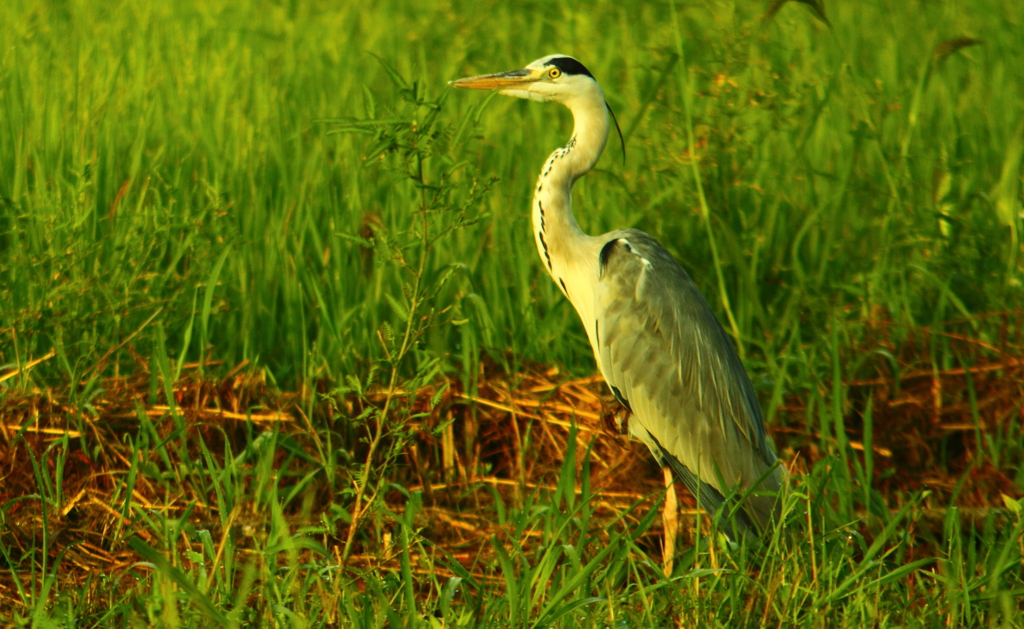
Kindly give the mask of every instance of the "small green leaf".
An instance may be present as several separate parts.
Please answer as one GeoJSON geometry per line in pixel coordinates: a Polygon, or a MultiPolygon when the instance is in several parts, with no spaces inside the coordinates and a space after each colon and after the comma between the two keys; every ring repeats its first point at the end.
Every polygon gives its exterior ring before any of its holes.
{"type": "Polygon", "coordinates": [[[385,293],[385,298],[397,315],[402,321],[407,321],[409,317],[409,312],[398,300],[389,293],[385,293]]]}
{"type": "Polygon", "coordinates": [[[405,79],[389,64],[381,57],[373,53],[369,53],[377,60],[395,85],[400,89],[404,91],[409,89],[409,85],[405,79]]]}
{"type": "Polygon", "coordinates": [[[375,243],[371,240],[358,235],[342,232],[335,232],[335,235],[340,238],[347,241],[358,245],[365,248],[372,249],[375,243]]]}
{"type": "Polygon", "coordinates": [[[438,389],[431,398],[430,407],[435,408],[440,402],[448,388],[448,383],[444,382],[438,389]]]}
{"type": "Polygon", "coordinates": [[[364,106],[364,111],[367,118],[372,119],[376,118],[376,101],[371,90],[365,85],[363,86],[364,106]]]}

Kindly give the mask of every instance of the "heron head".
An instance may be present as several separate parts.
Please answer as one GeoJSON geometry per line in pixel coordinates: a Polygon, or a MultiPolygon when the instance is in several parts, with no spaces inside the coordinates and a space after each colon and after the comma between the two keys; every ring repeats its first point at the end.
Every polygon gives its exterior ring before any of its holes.
{"type": "Polygon", "coordinates": [[[590,72],[583,64],[571,57],[558,54],[543,57],[531,63],[522,69],[465,78],[451,82],[451,86],[470,89],[496,90],[505,95],[540,101],[553,101],[567,104],[576,99],[595,99],[600,103],[604,102],[603,92],[590,72]]]}

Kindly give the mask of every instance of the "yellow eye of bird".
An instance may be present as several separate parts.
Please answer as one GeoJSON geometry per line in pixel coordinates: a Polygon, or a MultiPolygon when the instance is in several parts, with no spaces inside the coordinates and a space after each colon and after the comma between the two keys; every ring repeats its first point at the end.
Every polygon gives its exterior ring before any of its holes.
{"type": "Polygon", "coordinates": [[[556,68],[552,68],[549,72],[549,76],[553,79],[557,79],[561,74],[561,73],[560,69],[556,68]]]}

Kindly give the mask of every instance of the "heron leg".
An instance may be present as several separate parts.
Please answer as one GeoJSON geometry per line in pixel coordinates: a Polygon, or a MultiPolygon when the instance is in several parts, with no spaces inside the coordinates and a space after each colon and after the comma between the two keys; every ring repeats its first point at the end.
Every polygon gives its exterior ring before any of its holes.
{"type": "Polygon", "coordinates": [[[676,541],[678,530],[678,500],[675,488],[673,472],[670,466],[662,465],[666,494],[662,516],[664,531],[663,560],[663,571],[666,577],[671,577],[673,572],[675,555],[676,541]]]}

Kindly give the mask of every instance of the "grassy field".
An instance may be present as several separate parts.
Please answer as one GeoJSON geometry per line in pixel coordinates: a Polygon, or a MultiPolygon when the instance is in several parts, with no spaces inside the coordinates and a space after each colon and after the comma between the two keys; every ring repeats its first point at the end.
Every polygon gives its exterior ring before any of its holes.
{"type": "Polygon", "coordinates": [[[827,3],[681,2],[516,3],[282,0],[129,1],[7,0],[0,5],[0,505],[0,626],[574,627],[707,626],[849,627],[1024,626],[1024,468],[1024,328],[1021,225],[1024,142],[1024,13],[1016,0],[827,3]],[[577,316],[543,271],[529,232],[529,194],[541,163],[571,132],[570,115],[561,107],[449,90],[452,78],[515,68],[554,51],[577,56],[601,82],[625,135],[625,161],[615,144],[575,191],[576,218],[589,233],[634,226],[654,234],[688,269],[737,342],[792,480],[784,498],[786,522],[764,546],[730,544],[684,495],[678,514],[645,451],[599,429],[610,407],[577,316]]]}

